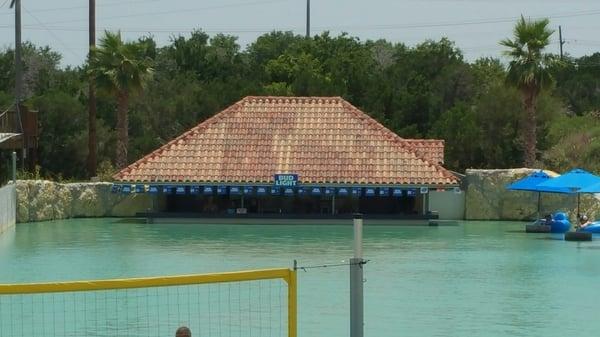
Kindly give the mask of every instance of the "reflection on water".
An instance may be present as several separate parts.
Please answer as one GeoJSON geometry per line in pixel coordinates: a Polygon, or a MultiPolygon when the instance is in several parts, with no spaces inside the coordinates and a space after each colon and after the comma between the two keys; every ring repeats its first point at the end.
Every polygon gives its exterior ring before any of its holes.
{"type": "MultiPolygon", "coordinates": [[[[595,285],[600,276],[599,241],[581,243],[552,239],[546,234],[524,234],[520,223],[467,222],[454,226],[426,227],[365,227],[365,258],[370,260],[365,269],[365,336],[563,336],[567,335],[596,336],[600,327],[600,322],[585,318],[580,314],[596,312],[600,290],[595,285]]],[[[0,236],[0,282],[5,283],[165,275],[290,266],[295,258],[301,266],[345,262],[351,255],[352,226],[260,226],[127,223],[108,219],[19,224],[15,232],[0,236]]],[[[348,271],[346,267],[299,271],[299,336],[345,336],[349,334],[348,309],[348,271]]]]}

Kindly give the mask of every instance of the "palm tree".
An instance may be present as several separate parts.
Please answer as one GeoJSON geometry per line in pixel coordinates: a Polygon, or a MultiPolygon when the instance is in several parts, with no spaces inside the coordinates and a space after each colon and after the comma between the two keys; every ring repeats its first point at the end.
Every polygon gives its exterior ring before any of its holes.
{"type": "Polygon", "coordinates": [[[116,166],[120,169],[127,165],[128,127],[128,107],[130,98],[135,94],[140,93],[151,76],[153,71],[150,65],[150,59],[144,56],[145,49],[144,45],[138,42],[123,43],[120,32],[115,33],[105,32],[105,36],[100,39],[99,47],[93,47],[90,59],[90,75],[94,77],[99,90],[115,97],[117,101],[117,116],[116,129],[117,133],[116,156],[116,166]]]}
{"type": "Polygon", "coordinates": [[[510,49],[504,53],[511,58],[507,75],[507,83],[517,88],[522,94],[524,109],[526,113],[524,128],[524,165],[531,168],[534,164],[536,159],[536,148],[537,140],[536,125],[537,99],[541,91],[551,86],[554,81],[549,69],[561,62],[554,56],[543,52],[550,42],[550,38],[554,31],[548,28],[549,19],[527,20],[522,16],[514,28],[514,40],[506,39],[501,41],[500,44],[510,49]]]}

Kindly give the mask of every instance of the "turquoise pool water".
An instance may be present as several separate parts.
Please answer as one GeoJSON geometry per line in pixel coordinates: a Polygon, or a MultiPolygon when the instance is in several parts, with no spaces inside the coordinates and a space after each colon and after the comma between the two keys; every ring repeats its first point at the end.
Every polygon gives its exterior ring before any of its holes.
{"type": "MultiPolygon", "coordinates": [[[[467,222],[454,226],[426,227],[364,227],[364,256],[371,261],[365,266],[365,337],[394,336],[596,336],[600,334],[600,321],[596,318],[600,305],[600,241],[580,243],[557,240],[545,234],[524,234],[522,223],[467,222]]],[[[15,231],[0,235],[0,283],[32,282],[169,275],[290,266],[295,258],[302,265],[340,264],[351,256],[352,226],[247,226],[225,225],[139,224],[107,219],[18,224],[15,231]]],[[[348,267],[331,267],[299,272],[299,336],[349,336],[348,267]]],[[[7,327],[0,327],[0,333],[7,337],[7,327]]]]}

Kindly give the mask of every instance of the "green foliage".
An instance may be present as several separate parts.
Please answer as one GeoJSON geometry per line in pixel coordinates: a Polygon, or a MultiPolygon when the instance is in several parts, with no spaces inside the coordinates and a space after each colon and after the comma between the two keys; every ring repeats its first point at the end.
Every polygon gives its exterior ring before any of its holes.
{"type": "MultiPolygon", "coordinates": [[[[501,168],[522,166],[525,141],[522,131],[526,118],[520,86],[506,86],[507,71],[504,64],[494,57],[466,62],[461,51],[450,40],[426,41],[412,47],[383,40],[365,41],[344,34],[336,36],[326,33],[309,38],[289,32],[272,32],[261,36],[242,51],[235,36],[211,35],[196,30],[191,35],[174,37],[166,46],[158,47],[152,37],[146,36],[134,42],[122,42],[117,34],[108,34],[97,49],[89,66],[59,69],[60,55],[46,48],[28,45],[30,78],[27,104],[39,111],[40,127],[39,174],[46,177],[71,179],[85,177],[87,150],[87,74],[96,74],[99,88],[113,95],[123,88],[131,89],[132,96],[128,103],[128,155],[130,160],[136,160],[247,95],[283,95],[342,96],[404,138],[429,137],[446,139],[446,167],[459,171],[469,168],[501,168]],[[146,76],[152,62],[153,77],[146,76]]],[[[515,49],[514,70],[538,69],[516,63],[538,55],[539,69],[550,72],[521,78],[531,78],[543,85],[549,83],[550,75],[558,79],[557,84],[539,92],[536,102],[536,141],[541,164],[560,171],[577,165],[590,169],[597,169],[599,153],[597,117],[589,112],[600,111],[600,66],[600,54],[568,60],[565,67],[547,64],[551,57],[547,57],[538,49],[545,42],[523,43],[527,37],[522,34],[509,45],[515,49]]],[[[98,173],[101,179],[110,179],[115,172],[116,125],[118,101],[111,96],[99,96],[97,107],[98,173]]],[[[0,106],[12,103],[13,53],[7,49],[0,52],[0,106]]]]}
{"type": "Polygon", "coordinates": [[[148,43],[132,42],[126,43],[122,41],[120,32],[114,33],[106,31],[104,36],[100,40],[99,46],[93,49],[91,55],[89,72],[95,78],[96,82],[97,88],[111,96],[115,96],[122,92],[136,93],[140,92],[152,73],[151,60],[145,56],[147,52],[148,43]]]}
{"type": "Polygon", "coordinates": [[[97,176],[100,181],[112,181],[113,179],[113,175],[117,173],[117,172],[116,168],[112,165],[110,161],[106,160],[104,160],[98,165],[98,169],[97,176]]]}
{"type": "Polygon", "coordinates": [[[559,171],[565,171],[574,167],[581,167],[596,172],[600,171],[600,134],[600,118],[592,114],[588,114],[583,116],[562,116],[555,119],[550,127],[548,132],[549,138],[554,139],[554,144],[549,150],[545,152],[542,158],[543,163],[559,171]]]}
{"type": "Polygon", "coordinates": [[[549,23],[549,19],[531,20],[526,20],[522,15],[514,29],[514,39],[505,39],[499,43],[509,49],[504,54],[511,58],[507,75],[507,80],[509,84],[513,85],[522,90],[529,90],[532,88],[537,91],[547,88],[552,85],[554,79],[549,69],[558,63],[556,56],[551,54],[545,54],[544,50],[550,43],[550,38],[554,31],[548,28],[549,23]]]}
{"type": "Polygon", "coordinates": [[[46,175],[54,173],[60,173],[64,176],[75,177],[85,176],[85,161],[87,153],[87,148],[81,144],[86,144],[87,128],[87,123],[84,106],[76,99],[66,93],[53,91],[37,97],[33,101],[34,108],[41,112],[38,115],[40,132],[39,147],[40,163],[46,175]]]}
{"type": "Polygon", "coordinates": [[[566,66],[553,69],[554,76],[557,78],[557,91],[564,99],[570,111],[580,116],[590,111],[596,110],[600,110],[600,53],[595,53],[589,56],[584,56],[578,59],[569,59],[565,62],[566,66]]]}

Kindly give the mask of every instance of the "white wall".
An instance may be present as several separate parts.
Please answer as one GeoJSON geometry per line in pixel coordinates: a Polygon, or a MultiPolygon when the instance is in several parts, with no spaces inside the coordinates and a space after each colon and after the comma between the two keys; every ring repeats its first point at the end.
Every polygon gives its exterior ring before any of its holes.
{"type": "Polygon", "coordinates": [[[8,184],[0,189],[0,234],[7,230],[15,225],[16,219],[16,192],[14,184],[8,184]]]}
{"type": "Polygon", "coordinates": [[[460,220],[464,219],[465,213],[465,192],[461,190],[459,194],[453,191],[429,191],[429,210],[438,212],[440,220],[460,220]]]}

